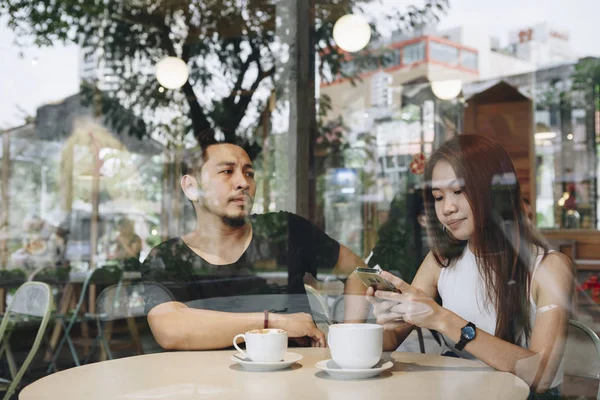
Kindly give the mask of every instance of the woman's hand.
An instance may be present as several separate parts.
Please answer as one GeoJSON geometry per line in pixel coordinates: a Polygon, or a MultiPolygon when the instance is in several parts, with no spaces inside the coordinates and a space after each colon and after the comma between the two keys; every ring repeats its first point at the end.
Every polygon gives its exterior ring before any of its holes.
{"type": "Polygon", "coordinates": [[[441,330],[448,315],[449,311],[439,305],[430,297],[420,289],[412,286],[401,279],[385,271],[380,275],[393,284],[400,293],[385,291],[374,291],[373,287],[367,290],[367,297],[373,305],[373,311],[377,319],[377,323],[382,324],[387,329],[392,329],[403,321],[407,322],[420,327],[437,330],[441,330]]]}

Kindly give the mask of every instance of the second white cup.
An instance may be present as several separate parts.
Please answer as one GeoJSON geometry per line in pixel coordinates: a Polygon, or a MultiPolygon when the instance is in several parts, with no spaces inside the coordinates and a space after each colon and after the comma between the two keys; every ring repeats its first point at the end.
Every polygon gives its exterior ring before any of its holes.
{"type": "Polygon", "coordinates": [[[373,367],[380,361],[383,350],[383,326],[376,324],[337,324],[329,327],[328,339],[328,343],[333,361],[342,369],[367,369],[373,367]]]}
{"type": "Polygon", "coordinates": [[[233,346],[245,356],[255,362],[276,362],[282,360],[287,350],[288,340],[288,332],[280,329],[255,329],[235,336],[233,340],[233,346]],[[246,344],[246,350],[241,349],[236,342],[239,337],[244,337],[246,344]]]}

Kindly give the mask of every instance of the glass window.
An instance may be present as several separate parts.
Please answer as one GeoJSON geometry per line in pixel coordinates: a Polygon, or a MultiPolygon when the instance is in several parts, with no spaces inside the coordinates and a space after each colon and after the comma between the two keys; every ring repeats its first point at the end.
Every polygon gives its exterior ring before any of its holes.
{"type": "Polygon", "coordinates": [[[434,41],[433,40],[429,42],[430,50],[430,56],[432,60],[438,61],[453,65],[458,64],[459,54],[459,49],[456,47],[434,41]]]}
{"type": "Polygon", "coordinates": [[[555,104],[547,109],[536,109],[536,128],[535,141],[536,145],[537,209],[537,225],[541,228],[576,229],[599,229],[597,216],[598,210],[598,197],[596,193],[597,157],[593,140],[594,136],[589,137],[587,133],[588,119],[585,109],[573,109],[570,104],[563,103],[562,110],[560,105],[555,104]],[[551,123],[562,119],[562,123],[556,124],[551,123]],[[553,119],[552,114],[556,115],[553,119]]]}
{"type": "Polygon", "coordinates": [[[344,61],[341,65],[341,71],[343,75],[348,76],[352,76],[355,74],[356,68],[356,64],[354,60],[346,60],[348,61],[344,61]]]}
{"type": "MultiPolygon", "coordinates": [[[[577,253],[572,255],[578,274],[592,274],[590,290],[575,293],[587,314],[580,314],[596,331],[600,329],[600,220],[600,60],[595,30],[600,1],[570,2],[551,0],[546,8],[524,7],[524,0],[465,2],[454,0],[240,0],[218,1],[0,0],[0,316],[22,282],[39,280],[52,284],[58,311],[76,319],[75,305],[94,297],[83,290],[82,278],[92,271],[117,271],[115,286],[127,298],[113,302],[139,311],[141,293],[126,280],[158,281],[172,291],[172,299],[198,309],[251,314],[257,329],[263,326],[264,310],[274,311],[270,324],[297,317],[285,313],[312,313],[294,322],[313,334],[345,319],[344,284],[359,259],[410,280],[436,240],[431,236],[446,222],[424,211],[425,165],[430,156],[447,141],[465,133],[476,133],[499,140],[514,162],[524,198],[532,203],[536,225],[547,239],[576,240],[577,253]],[[198,148],[216,140],[241,145],[216,147],[198,148]],[[357,256],[340,258],[340,244],[357,256]]],[[[106,398],[141,397],[198,389],[253,398],[284,398],[292,392],[296,371],[290,371],[279,390],[263,391],[274,379],[256,374],[246,389],[235,379],[218,387],[176,387],[172,381],[132,393],[107,394],[106,398]]],[[[231,347],[234,317],[212,325],[213,335],[190,332],[166,336],[166,344],[156,339],[148,324],[147,309],[135,321],[147,354],[182,345],[178,338],[206,340],[188,351],[231,347]]],[[[29,325],[13,334],[13,355],[21,365],[29,325]]],[[[58,368],[67,372],[76,364],[67,348],[57,353],[58,368]]],[[[334,398],[355,387],[320,378],[318,385],[341,390],[334,398]]],[[[47,371],[48,361],[36,356],[32,371],[47,371]]],[[[114,348],[114,358],[130,356],[138,349],[114,348]]],[[[397,354],[419,347],[412,335],[397,354]]],[[[114,321],[115,335],[124,333],[125,317],[114,321]]],[[[482,173],[492,156],[468,170],[482,173]]],[[[0,359],[0,381],[12,375],[0,359]]],[[[118,375],[109,389],[128,386],[118,375]]],[[[101,303],[96,295],[82,313],[101,303]]],[[[474,237],[467,227],[459,244],[474,237]]],[[[514,221],[514,212],[492,215],[514,221]]],[[[486,245],[501,244],[504,231],[486,245]]],[[[77,325],[71,338],[87,333],[77,325]]],[[[52,318],[55,332],[66,325],[52,318]]],[[[509,387],[497,397],[512,398],[509,387]]],[[[474,214],[488,205],[472,204],[474,214]]],[[[381,393],[365,387],[375,400],[381,393]]],[[[440,239],[452,239],[448,229],[440,239]]],[[[360,385],[378,387],[375,380],[360,385]]],[[[507,279],[496,286],[511,287],[507,279]]],[[[59,392],[46,397],[64,398],[59,392]]]]}
{"type": "Polygon", "coordinates": [[[403,64],[411,64],[415,62],[421,61],[425,59],[425,43],[426,42],[422,41],[417,43],[407,45],[403,47],[403,64]]]}
{"type": "Polygon", "coordinates": [[[478,54],[475,52],[464,49],[460,51],[461,65],[466,68],[477,70],[478,68],[478,54]]]}
{"type": "Polygon", "coordinates": [[[597,133],[595,129],[597,119],[596,104],[593,100],[596,91],[588,85],[594,70],[600,68],[595,61],[583,60],[576,64],[548,69],[542,73],[535,73],[534,86],[524,87],[524,91],[531,91],[536,104],[534,117],[536,158],[535,163],[537,196],[536,200],[537,226],[546,229],[600,229],[598,222],[598,212],[599,208],[597,179],[598,175],[597,133]]]}
{"type": "Polygon", "coordinates": [[[394,169],[396,165],[395,166],[394,157],[392,156],[386,156],[386,165],[387,169],[394,169]]]}
{"type": "Polygon", "coordinates": [[[392,49],[394,50],[387,51],[384,53],[382,61],[382,66],[385,68],[396,66],[401,64],[401,50],[399,49],[392,49]]]}

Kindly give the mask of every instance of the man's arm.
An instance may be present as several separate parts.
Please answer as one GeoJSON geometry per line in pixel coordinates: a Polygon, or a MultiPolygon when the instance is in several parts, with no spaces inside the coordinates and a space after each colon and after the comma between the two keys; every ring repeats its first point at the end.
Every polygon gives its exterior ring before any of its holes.
{"type": "MultiPolygon", "coordinates": [[[[254,329],[261,329],[264,325],[264,313],[232,313],[190,308],[181,302],[167,302],[154,307],[148,314],[148,321],[155,339],[160,346],[168,350],[210,350],[227,348],[233,346],[233,338],[238,334],[254,329]]],[[[286,330],[291,338],[309,336],[312,340],[314,347],[325,347],[325,338],[323,333],[316,328],[310,315],[305,313],[287,314],[268,313],[269,328],[282,329],[286,330]]]]}

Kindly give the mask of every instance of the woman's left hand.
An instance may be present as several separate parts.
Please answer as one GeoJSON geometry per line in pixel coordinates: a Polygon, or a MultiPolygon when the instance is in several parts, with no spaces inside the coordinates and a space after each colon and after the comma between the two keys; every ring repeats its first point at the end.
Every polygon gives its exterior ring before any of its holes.
{"type": "Polygon", "coordinates": [[[403,320],[419,327],[437,330],[441,330],[444,323],[447,317],[448,311],[442,307],[422,290],[407,283],[401,279],[385,271],[380,275],[394,285],[401,293],[397,293],[388,291],[375,291],[374,296],[384,302],[379,304],[385,304],[389,307],[386,312],[379,311],[378,320],[386,321],[386,314],[396,318],[401,315],[403,320]]]}

